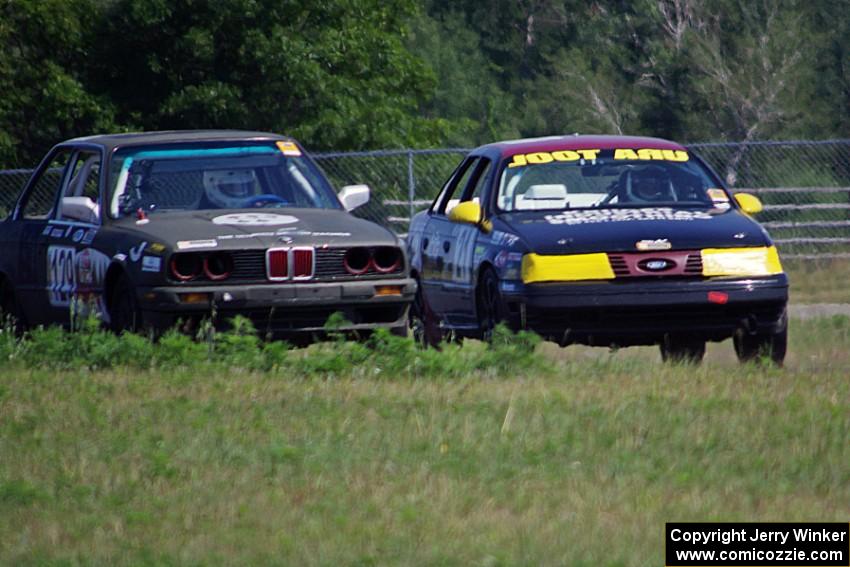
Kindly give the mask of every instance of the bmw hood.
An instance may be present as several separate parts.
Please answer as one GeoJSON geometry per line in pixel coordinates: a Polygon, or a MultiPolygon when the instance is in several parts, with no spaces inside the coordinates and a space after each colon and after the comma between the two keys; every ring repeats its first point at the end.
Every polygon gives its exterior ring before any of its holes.
{"type": "Polygon", "coordinates": [[[117,221],[121,228],[136,233],[139,238],[168,245],[176,251],[213,248],[224,249],[267,248],[274,246],[300,245],[315,246],[327,244],[331,246],[360,245],[395,245],[399,243],[393,233],[371,222],[357,218],[341,210],[317,209],[292,209],[260,209],[218,210],[156,213],[141,221],[134,218],[117,221]]]}
{"type": "Polygon", "coordinates": [[[513,232],[521,237],[531,251],[545,255],[603,252],[633,252],[638,250],[637,242],[645,241],[666,241],[673,250],[733,247],[764,246],[771,243],[769,237],[762,227],[749,217],[734,209],[612,208],[554,211],[527,211],[504,214],[497,217],[513,232]]]}

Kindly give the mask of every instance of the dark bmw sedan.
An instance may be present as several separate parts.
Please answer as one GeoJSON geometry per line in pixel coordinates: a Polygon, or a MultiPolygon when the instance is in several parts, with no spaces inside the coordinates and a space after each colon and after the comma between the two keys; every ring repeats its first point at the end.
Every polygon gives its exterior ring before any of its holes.
{"type": "Polygon", "coordinates": [[[346,186],[336,195],[320,170],[293,139],[273,134],[232,131],[196,131],[94,136],[66,141],[52,148],[35,171],[8,218],[0,223],[0,298],[3,310],[24,325],[63,324],[94,310],[115,330],[160,329],[213,316],[223,322],[236,315],[248,316],[261,333],[276,336],[307,336],[321,332],[330,315],[339,311],[347,321],[342,330],[367,332],[380,326],[405,333],[408,307],[416,291],[403,248],[395,234],[373,223],[352,216],[349,211],[369,201],[368,186],[346,186]]]}
{"type": "Polygon", "coordinates": [[[431,342],[448,332],[463,336],[485,336],[499,320],[516,329],[530,329],[561,344],[578,343],[609,346],[659,345],[664,359],[701,360],[707,342],[731,338],[741,361],[767,354],[780,364],[786,354],[788,282],[770,235],[750,216],[762,210],[758,198],[745,194],[732,195],[701,159],[677,143],[654,138],[611,136],[564,136],[493,143],[476,149],[461,162],[429,209],[413,218],[407,245],[413,272],[421,288],[413,310],[416,332],[431,342]]]}

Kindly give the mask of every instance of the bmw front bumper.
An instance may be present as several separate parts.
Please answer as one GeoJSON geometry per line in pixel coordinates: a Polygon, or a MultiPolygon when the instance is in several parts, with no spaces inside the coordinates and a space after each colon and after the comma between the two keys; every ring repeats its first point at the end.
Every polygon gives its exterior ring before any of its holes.
{"type": "Polygon", "coordinates": [[[326,330],[325,325],[330,315],[340,312],[347,322],[337,329],[345,332],[381,328],[397,328],[406,325],[408,308],[415,295],[417,282],[411,278],[394,278],[390,279],[371,279],[367,281],[274,283],[232,285],[166,286],[137,289],[138,303],[146,324],[159,329],[169,328],[182,320],[209,318],[225,325],[229,319],[239,315],[249,318],[259,332],[276,336],[303,333],[318,333],[326,330]]]}

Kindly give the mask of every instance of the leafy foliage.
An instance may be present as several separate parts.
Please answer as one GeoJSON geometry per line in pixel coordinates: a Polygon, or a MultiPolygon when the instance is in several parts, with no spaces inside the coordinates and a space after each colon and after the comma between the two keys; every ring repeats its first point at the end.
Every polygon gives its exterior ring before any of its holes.
{"type": "Polygon", "coordinates": [[[194,338],[178,331],[169,331],[155,341],[135,334],[127,333],[117,336],[101,329],[98,319],[87,318],[76,332],[67,332],[57,327],[35,329],[22,339],[16,338],[9,324],[0,333],[0,360],[6,366],[30,368],[48,368],[61,371],[87,370],[92,371],[126,368],[138,370],[185,369],[199,374],[211,370],[225,370],[267,372],[289,376],[311,376],[328,377],[357,374],[373,378],[380,377],[394,378],[402,376],[459,378],[473,372],[498,375],[530,371],[544,372],[545,368],[535,353],[541,339],[532,333],[522,332],[515,335],[504,328],[499,328],[490,344],[476,344],[463,348],[455,344],[446,344],[439,350],[418,348],[412,339],[395,336],[384,329],[377,329],[366,341],[354,342],[334,330],[334,322],[327,328],[331,341],[314,345],[308,349],[291,349],[286,343],[260,340],[248,319],[236,316],[229,331],[219,332],[204,326],[194,338]]]}
{"type": "MultiPolygon", "coordinates": [[[[569,133],[576,131],[657,135],[690,141],[763,139],[781,137],[844,137],[848,116],[846,67],[848,43],[844,22],[833,21],[836,7],[833,2],[706,0],[639,0],[634,2],[561,0],[475,2],[431,0],[426,11],[434,21],[445,22],[442,29],[461,28],[465,45],[479,45],[493,79],[488,85],[498,85],[501,103],[513,110],[496,117],[484,116],[474,131],[488,132],[507,121],[516,124],[522,136],[569,133]]],[[[463,97],[450,98],[446,109],[439,95],[426,104],[448,115],[467,104],[463,97]]],[[[482,73],[474,55],[457,64],[475,81],[482,73]]],[[[412,49],[427,59],[435,50],[426,43],[415,44],[412,49]]],[[[458,69],[438,72],[440,80],[458,69]]],[[[429,24],[414,26],[414,37],[429,24]]],[[[484,94],[487,86],[470,82],[484,94]]]]}
{"type": "Polygon", "coordinates": [[[449,127],[442,119],[420,117],[417,106],[431,95],[434,74],[402,45],[409,19],[416,10],[412,0],[335,0],[317,5],[275,0],[234,0],[211,2],[144,0],[117,0],[113,2],[11,0],[0,5],[0,92],[0,162],[8,166],[31,166],[50,145],[66,137],[122,129],[237,128],[284,132],[296,136],[313,149],[352,149],[435,144],[449,127]]]}
{"type": "Polygon", "coordinates": [[[88,14],[96,12],[95,3],[90,0],[71,2],[63,0],[17,0],[0,3],[0,92],[4,93],[0,99],[0,163],[13,167],[31,167],[50,145],[70,136],[93,131],[116,129],[110,100],[98,96],[86,87],[84,73],[88,65],[87,48],[91,41],[88,14]]]}
{"type": "Polygon", "coordinates": [[[637,0],[631,3],[614,0],[495,0],[485,3],[468,0],[330,0],[320,3],[271,0],[225,0],[218,2],[147,0],[6,0],[0,8],[0,166],[30,168],[49,146],[64,138],[96,132],[182,128],[240,128],[278,131],[295,135],[312,149],[354,150],[407,146],[472,145],[510,137],[585,132],[652,134],[688,141],[761,139],[787,137],[845,137],[850,123],[850,32],[835,2],[824,0],[637,0]]]}

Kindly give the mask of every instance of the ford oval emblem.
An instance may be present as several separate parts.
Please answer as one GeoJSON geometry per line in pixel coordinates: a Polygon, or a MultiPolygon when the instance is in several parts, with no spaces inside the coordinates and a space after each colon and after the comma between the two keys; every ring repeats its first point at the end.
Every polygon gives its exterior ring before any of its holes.
{"type": "Polygon", "coordinates": [[[638,266],[642,269],[648,271],[664,271],[669,269],[675,266],[675,263],[672,261],[664,259],[647,259],[639,262],[638,266]]]}

